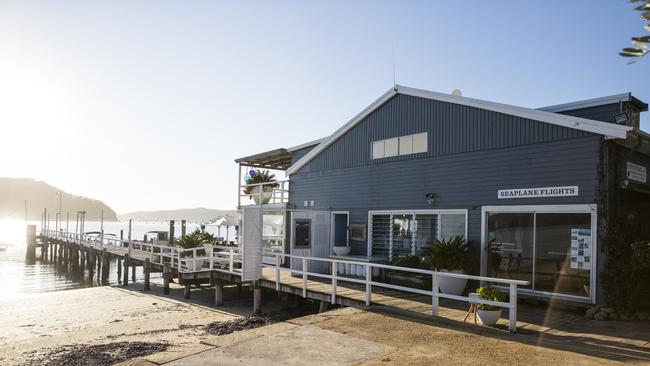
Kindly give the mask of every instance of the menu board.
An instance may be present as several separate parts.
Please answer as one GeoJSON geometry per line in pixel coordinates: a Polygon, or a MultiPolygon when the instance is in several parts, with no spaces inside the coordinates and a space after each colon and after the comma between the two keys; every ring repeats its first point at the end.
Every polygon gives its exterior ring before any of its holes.
{"type": "Polygon", "coordinates": [[[591,267],[591,260],[592,244],[591,229],[577,228],[571,228],[571,260],[570,267],[573,269],[580,269],[589,270],[591,267]]]}

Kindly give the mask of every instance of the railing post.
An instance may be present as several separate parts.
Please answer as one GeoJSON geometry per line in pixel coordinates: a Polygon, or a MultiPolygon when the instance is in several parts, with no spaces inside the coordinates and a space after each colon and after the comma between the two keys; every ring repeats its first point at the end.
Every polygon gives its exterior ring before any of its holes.
{"type": "Polygon", "coordinates": [[[229,272],[231,272],[231,274],[234,270],[234,250],[231,246],[231,248],[229,248],[229,272]]]}
{"type": "Polygon", "coordinates": [[[439,275],[437,271],[432,274],[432,313],[433,317],[438,315],[439,300],[438,294],[439,290],[439,275]]]}
{"type": "Polygon", "coordinates": [[[303,257],[302,264],[302,271],[303,276],[302,280],[303,290],[303,298],[307,298],[307,281],[308,263],[308,259],[303,257]]]}
{"type": "Polygon", "coordinates": [[[193,267],[192,265],[193,271],[194,272],[196,272],[196,263],[197,251],[195,247],[192,251],[192,255],[193,261],[192,259],[193,267]]]}
{"type": "Polygon", "coordinates": [[[371,295],[372,287],[371,289],[372,276],[372,272],[371,265],[372,264],[368,263],[365,268],[366,268],[366,298],[365,303],[366,301],[366,306],[370,306],[371,302],[371,295]]]}
{"type": "Polygon", "coordinates": [[[280,291],[280,266],[281,260],[280,255],[276,254],[275,257],[276,261],[275,265],[275,269],[276,273],[275,272],[276,282],[276,291],[280,291]]]}
{"type": "Polygon", "coordinates": [[[509,304],[510,302],[509,311],[509,332],[516,332],[516,328],[517,306],[517,286],[515,283],[511,283],[510,285],[509,304]]]}
{"type": "Polygon", "coordinates": [[[331,289],[331,302],[332,304],[336,304],[336,300],[337,280],[338,265],[335,259],[332,262],[332,267],[331,274],[332,278],[331,289]]]}
{"type": "Polygon", "coordinates": [[[281,182],[281,188],[280,186],[281,192],[280,204],[284,203],[285,191],[285,181],[281,182]]]}

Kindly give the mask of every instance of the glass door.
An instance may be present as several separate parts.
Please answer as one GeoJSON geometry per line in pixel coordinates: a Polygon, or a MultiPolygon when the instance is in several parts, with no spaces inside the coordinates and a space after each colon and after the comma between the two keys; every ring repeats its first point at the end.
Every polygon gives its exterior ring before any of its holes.
{"type": "Polygon", "coordinates": [[[567,211],[563,212],[562,208],[538,206],[527,212],[524,207],[516,207],[512,208],[496,208],[485,212],[485,253],[484,262],[487,276],[530,281],[531,285],[524,287],[535,293],[565,295],[573,297],[590,298],[592,294],[591,280],[594,263],[595,244],[592,212],[567,211]]]}
{"type": "Polygon", "coordinates": [[[487,276],[493,277],[529,281],[533,284],[534,258],[534,213],[488,213],[488,219],[487,276]]]}
{"type": "Polygon", "coordinates": [[[590,296],[590,278],[592,242],[591,223],[591,213],[536,213],[535,272],[534,290],[552,293],[558,293],[576,296],[590,296]]]}

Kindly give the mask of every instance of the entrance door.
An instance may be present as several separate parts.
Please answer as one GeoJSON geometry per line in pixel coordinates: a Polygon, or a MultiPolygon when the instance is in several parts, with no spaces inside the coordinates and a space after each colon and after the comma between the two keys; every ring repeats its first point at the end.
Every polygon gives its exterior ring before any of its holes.
{"type": "Polygon", "coordinates": [[[348,231],[349,223],[349,216],[348,212],[332,212],[332,231],[331,235],[332,239],[332,246],[348,246],[349,235],[348,231]]]}

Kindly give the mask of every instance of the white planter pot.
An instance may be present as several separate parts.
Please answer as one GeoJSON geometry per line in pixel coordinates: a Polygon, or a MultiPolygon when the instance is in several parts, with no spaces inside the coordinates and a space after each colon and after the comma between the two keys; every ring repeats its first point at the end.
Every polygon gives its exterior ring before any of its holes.
{"type": "Polygon", "coordinates": [[[261,201],[260,198],[260,192],[261,186],[256,186],[252,188],[252,190],[251,195],[253,200],[256,205],[264,204],[268,204],[270,202],[272,195],[273,190],[273,186],[269,185],[270,186],[264,186],[261,195],[261,201]]]}
{"type": "Polygon", "coordinates": [[[333,246],[333,252],[338,256],[345,256],[349,255],[350,251],[351,251],[351,247],[347,246],[333,246]]]}
{"type": "Polygon", "coordinates": [[[492,311],[493,310],[483,310],[477,309],[477,314],[479,318],[484,325],[495,325],[500,318],[501,314],[501,309],[492,311]]]}
{"type": "MultiPolygon", "coordinates": [[[[439,276],[439,288],[442,293],[453,295],[462,295],[466,287],[468,282],[466,278],[456,278],[443,276],[439,276]]],[[[465,274],[465,272],[461,270],[452,270],[451,273],[465,274]]],[[[448,271],[443,269],[439,272],[450,272],[448,271]]]]}

